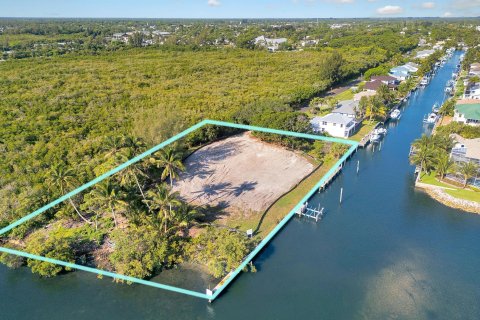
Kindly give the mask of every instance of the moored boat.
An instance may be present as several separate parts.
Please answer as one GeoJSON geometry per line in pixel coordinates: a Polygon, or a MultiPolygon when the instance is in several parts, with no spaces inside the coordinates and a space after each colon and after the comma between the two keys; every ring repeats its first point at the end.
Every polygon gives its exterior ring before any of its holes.
{"type": "Polygon", "coordinates": [[[390,116],[392,120],[399,120],[401,117],[401,113],[399,109],[396,109],[391,112],[390,116]]]}

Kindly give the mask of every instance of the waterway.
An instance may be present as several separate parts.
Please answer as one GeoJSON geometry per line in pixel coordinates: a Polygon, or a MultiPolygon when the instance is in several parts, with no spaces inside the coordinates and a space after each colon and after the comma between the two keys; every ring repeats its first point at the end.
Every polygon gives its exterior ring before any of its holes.
{"type": "Polygon", "coordinates": [[[480,319],[480,215],[470,214],[443,206],[422,192],[414,189],[413,167],[408,162],[409,144],[423,133],[422,119],[436,101],[442,101],[444,86],[459,58],[459,52],[440,70],[427,88],[421,90],[406,104],[402,118],[397,125],[392,124],[380,150],[369,148],[357,152],[327,191],[315,197],[314,202],[320,201],[327,211],[325,218],[317,223],[304,219],[294,218],[254,261],[259,272],[242,274],[212,305],[202,300],[139,285],[130,286],[114,284],[107,278],[100,280],[90,274],[76,272],[51,279],[43,279],[31,274],[28,269],[10,270],[0,265],[0,319],[264,319],[480,319]],[[339,192],[344,187],[343,203],[339,205],[339,192]],[[356,173],[357,161],[360,161],[360,173],[356,173]]]}

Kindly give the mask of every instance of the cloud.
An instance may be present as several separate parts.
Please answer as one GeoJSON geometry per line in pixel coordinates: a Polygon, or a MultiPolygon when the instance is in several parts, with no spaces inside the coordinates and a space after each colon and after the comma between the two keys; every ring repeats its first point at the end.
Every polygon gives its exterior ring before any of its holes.
{"type": "Polygon", "coordinates": [[[421,4],[421,8],[426,9],[431,9],[435,8],[435,2],[425,2],[421,4]]]}
{"type": "Polygon", "coordinates": [[[399,6],[389,5],[379,8],[376,10],[377,14],[384,15],[393,15],[403,13],[403,8],[399,6]]]}
{"type": "Polygon", "coordinates": [[[221,5],[220,1],[218,0],[208,0],[208,5],[213,7],[217,7],[221,5]]]}
{"type": "Polygon", "coordinates": [[[445,12],[443,15],[443,17],[451,17],[453,14],[450,12],[445,12]]]}
{"type": "Polygon", "coordinates": [[[465,10],[475,8],[480,8],[480,0],[453,0],[450,6],[455,9],[461,10],[465,10]]]}
{"type": "Polygon", "coordinates": [[[355,0],[293,0],[291,1],[295,4],[302,3],[302,2],[306,4],[313,4],[319,2],[335,3],[340,4],[351,4],[355,2],[355,0]]]}

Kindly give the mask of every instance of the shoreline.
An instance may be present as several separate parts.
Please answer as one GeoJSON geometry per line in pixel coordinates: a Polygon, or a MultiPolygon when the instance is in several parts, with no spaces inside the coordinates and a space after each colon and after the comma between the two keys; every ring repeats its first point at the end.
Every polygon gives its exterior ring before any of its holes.
{"type": "Polygon", "coordinates": [[[444,192],[443,188],[441,187],[434,186],[420,182],[417,182],[414,186],[426,192],[430,197],[446,206],[456,209],[459,209],[466,212],[476,214],[480,214],[480,203],[472,201],[461,199],[456,198],[444,192]]]}

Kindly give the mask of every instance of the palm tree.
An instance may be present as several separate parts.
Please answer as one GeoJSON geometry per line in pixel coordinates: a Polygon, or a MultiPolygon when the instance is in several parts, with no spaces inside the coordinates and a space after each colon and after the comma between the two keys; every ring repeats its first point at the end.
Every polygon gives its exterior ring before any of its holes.
{"type": "Polygon", "coordinates": [[[105,157],[109,157],[115,155],[123,146],[123,139],[122,137],[114,136],[108,136],[105,141],[103,147],[104,150],[108,152],[105,155],[105,157]]]}
{"type": "Polygon", "coordinates": [[[109,181],[97,184],[95,188],[91,191],[92,201],[98,204],[102,207],[109,209],[111,213],[116,227],[117,225],[116,210],[120,208],[124,208],[128,206],[126,202],[122,200],[118,191],[109,181]]]}
{"type": "Polygon", "coordinates": [[[172,220],[176,223],[168,231],[180,228],[188,228],[192,222],[202,216],[201,212],[194,207],[186,203],[182,203],[178,205],[172,213],[172,220]]]}
{"type": "MultiPolygon", "coordinates": [[[[67,189],[71,189],[74,184],[77,181],[75,177],[74,171],[72,168],[68,168],[64,163],[59,162],[59,163],[54,164],[48,172],[48,175],[45,180],[49,188],[55,188],[59,191],[61,195],[65,194],[67,189]]],[[[92,224],[92,222],[85,218],[78,209],[73,201],[71,197],[68,200],[70,204],[81,219],[89,224],[92,224]]]]}
{"type": "Polygon", "coordinates": [[[419,180],[423,171],[428,173],[433,166],[435,162],[437,153],[433,146],[423,146],[416,149],[415,153],[410,157],[410,162],[415,165],[420,166],[420,170],[417,177],[417,181],[419,180]]]}
{"type": "MultiPolygon", "coordinates": [[[[139,176],[146,177],[146,175],[140,166],[136,164],[132,164],[120,172],[120,184],[124,186],[131,182],[135,183],[142,196],[144,201],[146,200],[146,198],[141,185],[138,178],[139,176]]],[[[134,157],[134,150],[131,148],[124,148],[118,153],[116,157],[117,163],[121,164],[126,162],[134,157]]],[[[148,208],[148,203],[144,202],[147,206],[148,208]]]]}
{"type": "Polygon", "coordinates": [[[161,150],[159,159],[151,159],[152,162],[155,163],[158,168],[163,168],[161,176],[161,180],[165,179],[169,176],[170,183],[170,187],[173,188],[173,180],[179,176],[179,171],[185,171],[185,167],[181,160],[180,154],[172,148],[169,148],[165,150],[161,150]]]}
{"type": "Polygon", "coordinates": [[[450,157],[448,153],[444,152],[440,152],[437,156],[436,163],[436,169],[437,173],[440,177],[440,179],[443,179],[448,172],[450,172],[453,165],[453,161],[450,160],[450,157]]]}
{"type": "Polygon", "coordinates": [[[178,194],[177,192],[172,193],[166,188],[164,184],[160,184],[153,190],[149,190],[147,193],[147,200],[145,200],[154,215],[154,221],[156,222],[161,221],[160,225],[164,227],[164,232],[167,233],[169,221],[172,220],[173,210],[174,207],[179,205],[178,194]]]}
{"type": "Polygon", "coordinates": [[[424,134],[420,138],[414,141],[412,145],[415,149],[419,149],[426,148],[432,145],[432,139],[431,137],[424,134]]]}
{"type": "Polygon", "coordinates": [[[475,163],[471,161],[467,162],[464,162],[460,165],[458,167],[458,172],[462,175],[464,179],[464,183],[463,188],[467,187],[468,179],[469,179],[476,176],[478,174],[479,166],[475,163]]]}

